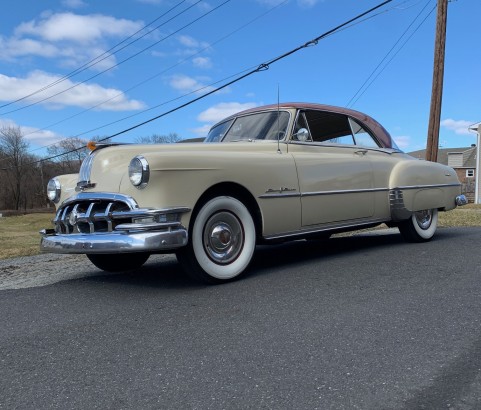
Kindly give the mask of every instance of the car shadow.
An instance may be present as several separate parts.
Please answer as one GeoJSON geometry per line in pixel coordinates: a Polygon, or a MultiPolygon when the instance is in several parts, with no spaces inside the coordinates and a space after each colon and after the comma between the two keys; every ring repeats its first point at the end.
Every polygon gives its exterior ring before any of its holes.
{"type": "MultiPolygon", "coordinates": [[[[240,280],[252,279],[258,276],[269,274],[273,268],[287,267],[312,262],[321,262],[347,254],[351,255],[357,252],[364,252],[371,249],[380,249],[395,246],[418,246],[418,244],[406,243],[398,232],[393,230],[386,230],[382,232],[370,232],[345,236],[334,237],[327,240],[301,240],[269,245],[261,245],[257,246],[253,259],[246,273],[240,280]]],[[[211,287],[189,278],[173,255],[154,255],[140,268],[132,271],[94,275],[79,280],[92,282],[113,283],[144,287],[152,287],[168,289],[194,289],[211,287]]],[[[439,230],[436,235],[435,241],[449,240],[452,235],[448,230],[439,230]]]]}

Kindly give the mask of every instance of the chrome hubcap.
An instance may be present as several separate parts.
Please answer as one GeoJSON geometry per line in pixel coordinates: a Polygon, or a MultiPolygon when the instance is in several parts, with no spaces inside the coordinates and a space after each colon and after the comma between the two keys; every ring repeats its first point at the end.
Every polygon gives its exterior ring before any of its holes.
{"type": "Polygon", "coordinates": [[[230,263],[237,258],[243,248],[244,240],[244,234],[241,223],[235,215],[227,211],[223,211],[215,214],[208,220],[204,228],[203,240],[205,250],[210,259],[219,264],[226,264],[230,263]]]}
{"type": "Polygon", "coordinates": [[[431,226],[432,218],[432,210],[425,210],[421,211],[415,212],[415,217],[418,225],[421,229],[426,230],[431,226]]]}

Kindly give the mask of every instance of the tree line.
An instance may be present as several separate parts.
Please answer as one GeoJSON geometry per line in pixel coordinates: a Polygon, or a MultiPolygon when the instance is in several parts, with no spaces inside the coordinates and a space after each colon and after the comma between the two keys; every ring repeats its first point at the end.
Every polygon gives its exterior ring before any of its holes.
{"type": "MultiPolygon", "coordinates": [[[[0,210],[26,211],[34,209],[53,207],[46,195],[46,185],[51,178],[57,175],[72,173],[78,173],[83,159],[88,155],[87,140],[75,137],[65,139],[47,148],[47,160],[30,152],[30,145],[19,127],[5,126],[0,128],[0,210]]],[[[182,139],[176,134],[172,133],[167,135],[154,135],[147,137],[138,137],[135,142],[146,144],[168,143],[177,142],[182,139]]],[[[103,139],[100,135],[92,140],[103,139]]]]}

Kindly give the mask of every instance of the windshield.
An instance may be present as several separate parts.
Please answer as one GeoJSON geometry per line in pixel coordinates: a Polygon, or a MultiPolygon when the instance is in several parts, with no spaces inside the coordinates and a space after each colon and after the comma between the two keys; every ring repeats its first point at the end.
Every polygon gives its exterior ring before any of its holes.
{"type": "Polygon", "coordinates": [[[232,120],[224,122],[212,128],[205,142],[220,142],[251,140],[271,140],[284,139],[286,132],[289,119],[289,113],[285,111],[269,111],[242,116],[232,120]]]}

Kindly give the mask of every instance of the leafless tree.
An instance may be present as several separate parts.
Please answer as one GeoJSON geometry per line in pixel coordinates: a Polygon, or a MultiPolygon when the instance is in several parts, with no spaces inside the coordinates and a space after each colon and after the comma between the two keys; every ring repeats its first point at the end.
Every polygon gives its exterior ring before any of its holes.
{"type": "Polygon", "coordinates": [[[146,137],[140,137],[136,138],[136,142],[143,144],[154,144],[171,143],[175,143],[180,141],[181,139],[179,135],[175,133],[171,133],[167,135],[165,135],[153,134],[153,135],[146,137]]]}
{"type": "Polygon", "coordinates": [[[88,152],[86,146],[87,142],[77,137],[71,137],[63,140],[52,146],[47,148],[48,157],[58,157],[53,159],[59,164],[62,173],[69,173],[78,172],[83,159],[84,159],[88,152]]]}
{"type": "Polygon", "coordinates": [[[5,180],[10,189],[10,193],[13,199],[13,205],[16,210],[20,209],[20,203],[23,196],[25,199],[23,182],[25,181],[31,167],[32,160],[32,156],[28,154],[28,149],[29,145],[22,133],[20,127],[7,126],[0,128],[0,151],[3,157],[1,165],[2,171],[7,174],[5,180]]]}

